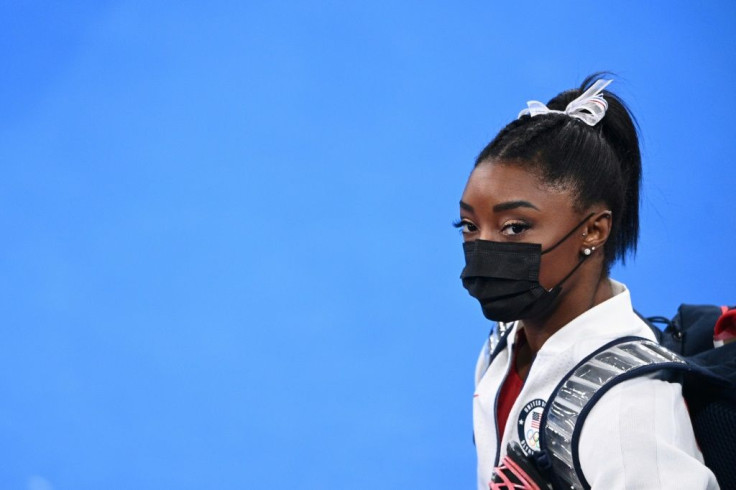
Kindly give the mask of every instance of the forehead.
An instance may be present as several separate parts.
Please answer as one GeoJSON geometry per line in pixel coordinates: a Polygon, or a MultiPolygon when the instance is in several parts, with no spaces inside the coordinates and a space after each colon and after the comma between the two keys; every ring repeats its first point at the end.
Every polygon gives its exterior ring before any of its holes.
{"type": "Polygon", "coordinates": [[[518,165],[493,162],[486,162],[476,166],[470,176],[463,194],[462,201],[476,208],[480,206],[484,209],[489,209],[498,204],[514,201],[528,201],[540,209],[552,211],[556,210],[561,211],[572,210],[574,203],[570,189],[547,185],[537,174],[518,165]]]}

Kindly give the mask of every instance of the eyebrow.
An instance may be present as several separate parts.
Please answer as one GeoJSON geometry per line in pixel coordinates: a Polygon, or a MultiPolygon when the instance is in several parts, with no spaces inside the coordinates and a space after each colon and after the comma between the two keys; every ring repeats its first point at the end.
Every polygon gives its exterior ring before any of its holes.
{"type": "Polygon", "coordinates": [[[459,202],[460,208],[473,213],[475,212],[474,208],[470,205],[461,200],[462,201],[459,202]]]}
{"type": "Polygon", "coordinates": [[[522,207],[530,208],[539,211],[539,208],[538,208],[530,202],[521,200],[515,201],[510,201],[498,204],[493,207],[493,212],[498,212],[505,211],[522,207]]]}

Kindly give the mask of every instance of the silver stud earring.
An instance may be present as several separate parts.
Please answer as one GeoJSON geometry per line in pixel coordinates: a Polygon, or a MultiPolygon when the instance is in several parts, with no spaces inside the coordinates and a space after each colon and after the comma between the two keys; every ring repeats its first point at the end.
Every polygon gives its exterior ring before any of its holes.
{"type": "Polygon", "coordinates": [[[595,251],[596,247],[594,246],[590,248],[592,249],[590,250],[595,251]]]}
{"type": "Polygon", "coordinates": [[[589,256],[591,253],[591,249],[589,248],[585,248],[583,251],[584,255],[589,256]]]}

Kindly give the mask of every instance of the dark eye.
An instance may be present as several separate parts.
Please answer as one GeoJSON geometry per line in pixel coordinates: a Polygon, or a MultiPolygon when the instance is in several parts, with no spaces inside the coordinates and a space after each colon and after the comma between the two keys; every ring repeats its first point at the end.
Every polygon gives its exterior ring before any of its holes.
{"type": "Polygon", "coordinates": [[[464,219],[453,223],[453,227],[460,229],[461,233],[465,234],[469,233],[473,233],[477,231],[477,227],[471,222],[464,219]]]}
{"type": "Polygon", "coordinates": [[[501,232],[503,235],[510,236],[517,235],[528,229],[529,225],[526,223],[516,221],[518,222],[510,222],[505,224],[502,228],[501,232]]]}

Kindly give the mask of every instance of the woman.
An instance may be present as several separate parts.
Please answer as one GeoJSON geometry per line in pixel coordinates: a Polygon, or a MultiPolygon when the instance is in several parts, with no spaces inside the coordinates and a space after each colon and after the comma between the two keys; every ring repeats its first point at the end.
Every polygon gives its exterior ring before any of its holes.
{"type": "MultiPolygon", "coordinates": [[[[579,88],[559,94],[546,105],[533,101],[488,144],[479,155],[460,201],[460,220],[466,264],[462,274],[463,285],[481,304],[484,315],[510,329],[492,356],[487,343],[477,364],[474,403],[474,431],[478,460],[478,489],[488,489],[510,443],[518,443],[529,458],[539,451],[540,415],[558,381],[585,356],[613,339],[631,335],[655,339],[649,327],[634,313],[626,286],[609,278],[610,265],[636,249],[639,228],[638,213],[641,160],[635,123],[623,102],[605,89],[609,82],[592,75],[579,88]]],[[[718,488],[713,474],[702,462],[679,385],[642,377],[624,382],[609,391],[589,414],[579,438],[580,466],[591,488],[718,488]]]]}

